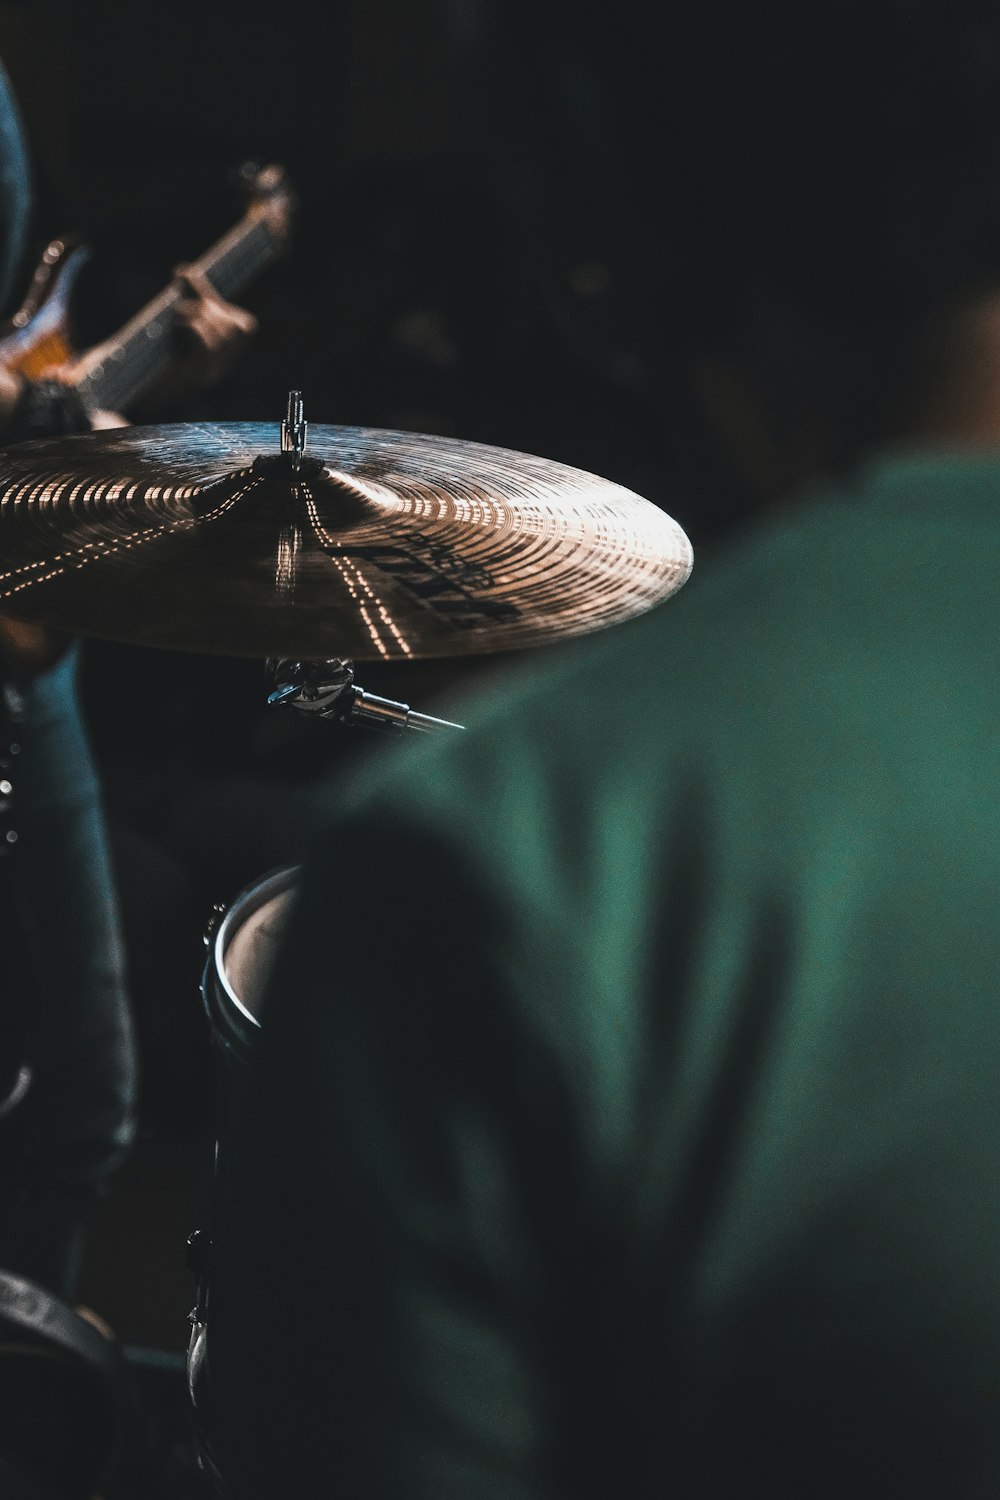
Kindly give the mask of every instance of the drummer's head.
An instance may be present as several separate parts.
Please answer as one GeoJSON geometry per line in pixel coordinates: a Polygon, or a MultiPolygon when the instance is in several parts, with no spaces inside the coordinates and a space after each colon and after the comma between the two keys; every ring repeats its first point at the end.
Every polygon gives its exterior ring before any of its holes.
{"type": "Polygon", "coordinates": [[[610,265],[630,346],[663,392],[681,375],[756,484],[773,494],[817,470],[847,461],[924,419],[928,394],[957,343],[941,333],[941,319],[1000,287],[1000,6],[975,0],[845,0],[819,7],[780,0],[703,0],[662,10],[641,0],[619,0],[602,8],[531,0],[519,31],[517,66],[531,53],[538,86],[515,101],[519,118],[532,120],[524,163],[558,157],[588,167],[551,175],[548,202],[558,202],[559,180],[570,185],[549,243],[570,229],[580,255],[600,249],[610,265]],[[524,113],[525,99],[534,96],[544,110],[524,113]]]}

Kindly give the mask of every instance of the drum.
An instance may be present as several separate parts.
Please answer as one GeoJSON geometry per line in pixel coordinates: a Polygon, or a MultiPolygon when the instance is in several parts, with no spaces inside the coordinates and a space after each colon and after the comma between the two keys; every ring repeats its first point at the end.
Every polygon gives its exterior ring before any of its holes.
{"type": "MultiPolygon", "coordinates": [[[[200,993],[213,1039],[228,1064],[244,1065],[261,1035],[261,1005],[298,884],[300,866],[279,867],[247,887],[229,905],[216,908],[205,935],[207,953],[200,993]]],[[[207,1349],[211,1239],[205,1231],[197,1230],[188,1237],[188,1265],[197,1275],[196,1303],[189,1316],[189,1338],[186,1362],[189,1407],[198,1465],[210,1488],[220,1495],[227,1494],[215,1450],[215,1418],[207,1358],[207,1349]]],[[[216,1139],[216,1171],[223,1141],[216,1139]]]]}
{"type": "Polygon", "coordinates": [[[201,991],[213,1038],[229,1062],[244,1063],[261,1032],[260,1007],[297,886],[300,866],[280,867],[244,889],[229,906],[218,909],[205,937],[208,954],[203,976],[201,991]]]}

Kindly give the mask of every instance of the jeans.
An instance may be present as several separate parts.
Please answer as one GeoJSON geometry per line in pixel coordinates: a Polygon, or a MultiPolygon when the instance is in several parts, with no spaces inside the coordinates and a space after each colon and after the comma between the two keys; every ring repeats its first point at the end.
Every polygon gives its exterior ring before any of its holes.
{"type": "Polygon", "coordinates": [[[78,688],[78,650],[74,647],[54,666],[13,693],[14,735],[20,746],[12,776],[16,843],[6,859],[9,917],[22,950],[20,960],[3,965],[0,1004],[15,1016],[32,1080],[24,1100],[0,1121],[0,1265],[70,1300],[74,1294],[89,1218],[135,1137],[138,1085],[137,1052],[126,980],[125,956],[100,787],[84,723],[78,688]]]}

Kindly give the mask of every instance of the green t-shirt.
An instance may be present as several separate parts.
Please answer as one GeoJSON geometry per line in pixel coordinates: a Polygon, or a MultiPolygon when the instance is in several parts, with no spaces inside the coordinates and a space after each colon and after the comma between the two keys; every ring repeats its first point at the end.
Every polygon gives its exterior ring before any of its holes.
{"type": "Polygon", "coordinates": [[[244,1500],[291,1495],[546,1500],[556,1496],[995,1497],[1000,1490],[1000,809],[998,461],[918,454],[889,457],[786,511],[702,567],[678,597],[639,620],[548,654],[450,712],[468,731],[392,750],[354,794],[333,787],[269,991],[253,1065],[239,1068],[220,1157],[209,1345],[223,1465],[244,1500]]]}

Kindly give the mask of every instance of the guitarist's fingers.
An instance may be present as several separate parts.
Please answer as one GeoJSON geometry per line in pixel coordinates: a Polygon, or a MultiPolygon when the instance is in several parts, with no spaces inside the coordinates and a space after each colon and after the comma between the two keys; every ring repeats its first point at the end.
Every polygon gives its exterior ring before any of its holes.
{"type": "Polygon", "coordinates": [[[258,321],[253,313],[221,297],[204,275],[191,267],[181,267],[175,275],[182,294],[175,305],[176,332],[191,351],[183,361],[186,382],[195,386],[211,385],[227,372],[257,329],[258,321]]]}
{"type": "Polygon", "coordinates": [[[190,266],[179,266],[175,272],[175,278],[180,285],[187,288],[193,295],[182,299],[177,305],[177,311],[186,321],[199,320],[222,334],[232,332],[248,337],[257,332],[258,320],[252,312],[223,298],[203,273],[190,266]]]}
{"type": "Polygon", "coordinates": [[[257,328],[257,319],[240,308],[234,313],[227,304],[216,306],[201,299],[181,299],[176,306],[178,331],[193,344],[195,353],[199,350],[213,358],[224,355],[235,357],[257,328]]]}
{"type": "Polygon", "coordinates": [[[193,301],[187,305],[177,304],[177,331],[191,352],[191,358],[198,356],[213,370],[222,368],[238,355],[256,327],[256,319],[252,325],[212,309],[199,302],[193,301]]]}

